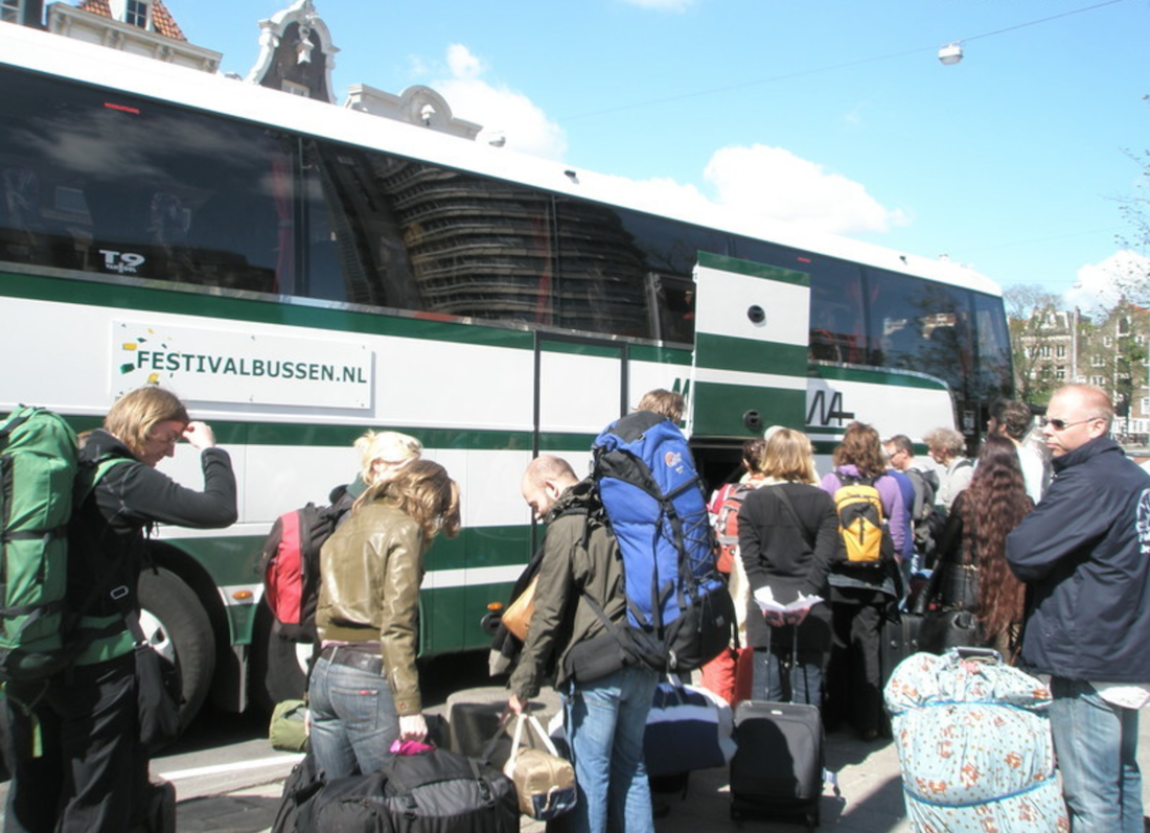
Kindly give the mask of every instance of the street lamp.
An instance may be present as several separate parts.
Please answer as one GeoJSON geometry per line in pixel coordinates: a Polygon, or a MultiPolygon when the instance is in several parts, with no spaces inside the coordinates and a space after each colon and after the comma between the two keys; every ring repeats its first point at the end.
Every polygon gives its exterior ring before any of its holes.
{"type": "Polygon", "coordinates": [[[960,63],[963,57],[963,52],[961,43],[957,42],[953,42],[939,49],[938,54],[938,58],[943,65],[954,65],[960,63]]]}

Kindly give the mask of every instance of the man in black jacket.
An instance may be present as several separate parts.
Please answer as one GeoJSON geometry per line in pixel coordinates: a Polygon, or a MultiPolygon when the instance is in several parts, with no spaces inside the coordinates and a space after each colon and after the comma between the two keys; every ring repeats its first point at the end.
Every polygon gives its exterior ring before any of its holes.
{"type": "Polygon", "coordinates": [[[1022,664],[1051,677],[1051,726],[1073,833],[1142,833],[1143,827],[1141,779],[1137,762],[1138,710],[1150,700],[1150,476],[1131,461],[1108,435],[1113,416],[1112,404],[1103,390],[1072,384],[1057,390],[1049,403],[1043,431],[1053,456],[1054,480],[1035,510],[1007,537],[1006,557],[1016,576],[1030,585],[1022,652],[1022,664]]]}

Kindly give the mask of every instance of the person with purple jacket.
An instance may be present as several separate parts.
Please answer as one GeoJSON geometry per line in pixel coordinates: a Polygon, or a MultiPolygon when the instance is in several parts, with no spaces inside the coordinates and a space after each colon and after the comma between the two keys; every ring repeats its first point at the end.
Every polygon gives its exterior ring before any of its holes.
{"type": "Polygon", "coordinates": [[[896,481],[888,472],[879,436],[873,426],[853,421],[847,428],[842,441],[833,454],[834,470],[823,477],[820,486],[832,496],[847,482],[871,482],[879,494],[884,519],[894,546],[895,560],[879,565],[854,565],[841,558],[834,562],[829,578],[833,633],[832,647],[826,682],[827,705],[824,712],[828,726],[847,718],[862,739],[871,740],[878,736],[882,706],[879,653],[881,629],[889,606],[897,602],[902,591],[897,561],[907,545],[908,516],[902,493],[896,481]]]}

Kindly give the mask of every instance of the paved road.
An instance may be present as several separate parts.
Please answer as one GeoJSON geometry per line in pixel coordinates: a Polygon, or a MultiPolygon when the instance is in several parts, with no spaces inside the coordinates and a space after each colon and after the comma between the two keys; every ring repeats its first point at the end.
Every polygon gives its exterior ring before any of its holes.
{"type": "MultiPolygon", "coordinates": [[[[827,765],[838,774],[841,799],[827,791],[822,801],[822,826],[855,833],[909,833],[910,827],[904,816],[901,787],[894,747],[887,741],[863,743],[844,733],[829,735],[827,743],[827,765]]],[[[182,833],[261,833],[270,829],[279,803],[281,783],[276,781],[241,787],[224,794],[183,798],[178,805],[178,830],[182,833]]],[[[686,796],[661,796],[670,806],[669,814],[655,822],[658,833],[698,833],[702,831],[735,831],[750,826],[765,833],[805,830],[801,825],[767,822],[747,822],[738,824],[730,819],[726,768],[693,772],[686,796]]],[[[543,833],[544,824],[524,818],[523,833],[543,833]]]]}
{"type": "MultiPolygon", "coordinates": [[[[840,795],[825,789],[821,805],[821,826],[851,833],[910,833],[911,827],[905,815],[897,755],[893,744],[885,739],[864,743],[846,731],[828,734],[826,747],[827,767],[836,773],[840,795]]],[[[265,833],[273,822],[282,786],[282,776],[269,779],[250,774],[231,788],[218,794],[186,795],[178,805],[179,833],[265,833]]],[[[669,806],[669,813],[656,821],[657,833],[697,833],[703,831],[741,831],[747,829],[769,833],[788,833],[806,830],[802,825],[756,821],[737,823],[730,818],[727,769],[700,770],[692,774],[686,796],[660,796],[669,806]]],[[[1150,722],[1142,721],[1140,755],[1144,771],[1150,772],[1150,722]]],[[[544,824],[523,818],[522,833],[544,833],[544,824]]],[[[482,699],[501,699],[507,694],[501,689],[487,689],[482,699]]],[[[1150,776],[1144,784],[1144,799],[1150,808],[1150,776]]],[[[545,713],[556,707],[555,699],[545,698],[545,713]]],[[[477,696],[473,689],[467,699],[477,696]]]]}

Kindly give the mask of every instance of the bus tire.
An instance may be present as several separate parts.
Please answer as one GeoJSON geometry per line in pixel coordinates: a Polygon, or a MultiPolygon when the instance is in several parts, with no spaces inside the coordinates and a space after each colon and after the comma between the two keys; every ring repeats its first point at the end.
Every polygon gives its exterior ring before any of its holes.
{"type": "Polygon", "coordinates": [[[175,661],[180,671],[183,700],[181,707],[181,727],[186,728],[198,712],[209,692],[215,667],[216,653],[214,635],[208,615],[193,590],[174,573],[162,567],[142,569],[138,584],[138,596],[141,608],[141,626],[145,635],[157,650],[175,661]]]}
{"type": "Polygon", "coordinates": [[[281,637],[275,632],[273,618],[265,603],[258,606],[254,636],[253,657],[250,669],[250,681],[254,706],[269,716],[277,703],[287,700],[304,698],[307,686],[307,662],[313,646],[296,642],[281,637]]]}

